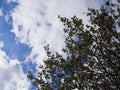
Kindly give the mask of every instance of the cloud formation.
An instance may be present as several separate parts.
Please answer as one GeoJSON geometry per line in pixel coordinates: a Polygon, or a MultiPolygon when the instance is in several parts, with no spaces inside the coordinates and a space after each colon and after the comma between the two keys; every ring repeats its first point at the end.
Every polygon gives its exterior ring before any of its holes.
{"type": "Polygon", "coordinates": [[[4,51],[1,50],[1,49],[4,45],[1,41],[0,44],[0,89],[3,90],[29,90],[30,85],[30,81],[29,83],[26,76],[23,72],[23,71],[19,65],[19,64],[18,60],[13,60],[9,59],[9,58],[4,51]]]}
{"type": "Polygon", "coordinates": [[[0,7],[0,16],[2,16],[3,15],[2,10],[0,7]]]}
{"type": "MultiPolygon", "coordinates": [[[[64,41],[65,39],[65,35],[63,31],[63,27],[62,23],[58,20],[58,15],[65,17],[70,18],[75,15],[82,19],[86,23],[88,22],[88,18],[86,16],[88,6],[90,7],[94,6],[95,8],[99,8],[103,0],[93,0],[93,2],[88,2],[88,0],[33,0],[5,0],[8,2],[3,1],[4,6],[5,4],[4,12],[4,14],[2,9],[0,9],[0,16],[4,15],[6,19],[6,23],[11,24],[12,24],[12,34],[10,30],[9,32],[5,34],[7,38],[12,44],[10,43],[6,43],[9,41],[4,42],[0,42],[0,89],[3,90],[29,90],[30,86],[30,82],[27,81],[27,78],[22,69],[27,72],[26,68],[27,69],[35,68],[36,65],[43,64],[43,60],[44,58],[45,60],[46,56],[43,46],[47,45],[45,44],[50,44],[51,49],[53,52],[56,51],[62,54],[61,49],[66,46],[65,45],[64,41]],[[6,47],[6,52],[8,52],[13,53],[13,49],[16,48],[16,50],[20,50],[19,49],[23,50],[23,52],[25,52],[25,48],[21,49],[19,45],[17,46],[19,47],[13,47],[17,45],[12,42],[17,40],[19,44],[19,42],[26,44],[31,48],[32,48],[32,52],[30,49],[30,54],[26,59],[26,61],[22,61],[18,60],[20,58],[15,59],[11,59],[11,57],[6,55],[8,54],[3,50],[4,44],[9,45],[7,44],[11,44],[13,46],[9,51],[6,47]],[[10,2],[16,2],[14,5],[10,2]],[[13,37],[13,33],[15,34],[14,39],[13,37]],[[9,6],[9,10],[7,9],[9,6]],[[7,37],[7,36],[7,35],[11,37],[7,37]],[[11,38],[12,40],[11,42],[10,40],[11,38]],[[35,62],[35,64],[32,63],[35,62]]],[[[21,54],[20,57],[24,57],[21,54]]],[[[19,52],[17,55],[16,53],[17,57],[20,52],[19,52]]]]}
{"type": "MultiPolygon", "coordinates": [[[[69,18],[73,16],[74,15],[76,15],[84,20],[84,22],[87,22],[88,19],[85,14],[87,11],[88,5],[91,4],[92,6],[92,3],[87,1],[88,0],[34,0],[36,1],[29,0],[23,1],[25,0],[18,0],[18,5],[13,11],[11,14],[13,19],[13,27],[12,32],[15,33],[16,36],[18,41],[28,44],[31,48],[32,46],[32,51],[29,57],[30,60],[30,57],[33,61],[37,63],[37,64],[42,63],[42,58],[43,60],[46,56],[45,52],[44,51],[43,46],[47,44],[47,43],[50,44],[53,51],[55,50],[62,54],[62,53],[60,50],[65,46],[64,41],[65,36],[64,35],[63,31],[63,27],[61,23],[58,19],[58,15],[60,15],[63,17],[67,17],[69,18]],[[35,55],[37,57],[33,59],[32,59],[35,55]],[[54,50],[53,49],[54,47],[54,50]]],[[[94,2],[94,7],[98,8],[100,5],[98,1],[100,0],[92,0],[98,2],[94,2]]]]}

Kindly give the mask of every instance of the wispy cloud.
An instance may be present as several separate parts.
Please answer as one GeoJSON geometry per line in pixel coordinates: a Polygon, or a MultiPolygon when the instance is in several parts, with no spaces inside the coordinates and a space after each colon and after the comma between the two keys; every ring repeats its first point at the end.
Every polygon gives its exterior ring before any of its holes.
{"type": "Polygon", "coordinates": [[[0,16],[2,16],[3,15],[2,10],[0,7],[0,16]]]}
{"type": "Polygon", "coordinates": [[[0,89],[3,90],[28,90],[30,86],[30,84],[27,80],[27,78],[25,74],[24,75],[23,71],[19,65],[19,64],[18,60],[12,60],[7,56],[5,52],[1,50],[1,48],[5,45],[1,42],[0,41],[0,89]]]}
{"type": "MultiPolygon", "coordinates": [[[[69,18],[73,16],[74,15],[76,15],[84,20],[84,22],[87,22],[88,19],[84,13],[88,12],[87,11],[88,5],[89,4],[87,0],[34,0],[36,1],[29,0],[23,1],[25,0],[18,0],[18,5],[14,10],[12,13],[13,21],[13,28],[12,32],[14,32],[17,38],[20,42],[28,44],[32,49],[31,55],[28,57],[31,58],[36,55],[38,56],[32,61],[34,61],[38,64],[43,62],[41,60],[45,58],[46,56],[43,47],[46,43],[49,43],[51,46],[51,48],[59,52],[65,46],[64,41],[64,34],[62,30],[63,28],[62,24],[60,22],[57,17],[58,17],[58,15],[64,16],[69,18]]],[[[96,1],[98,2],[94,2],[95,7],[97,7],[98,8],[100,4],[99,4],[98,0],[96,1]]],[[[96,0],[92,0],[94,1],[96,0]]]]}
{"type": "MultiPolygon", "coordinates": [[[[16,36],[16,40],[19,42],[27,44],[28,46],[32,48],[31,54],[30,54],[26,60],[28,60],[27,63],[30,60],[38,65],[41,64],[43,64],[43,59],[47,58],[46,57],[45,50],[44,52],[43,46],[47,44],[48,44],[52,45],[50,46],[52,51],[56,51],[62,54],[61,50],[65,45],[64,41],[65,37],[64,33],[63,32],[63,27],[62,23],[58,20],[58,15],[60,15],[63,17],[67,17],[69,18],[73,16],[73,15],[77,15],[80,19],[81,18],[87,23],[88,18],[87,18],[85,13],[87,12],[88,4],[89,4],[87,0],[33,0],[17,0],[16,2],[18,3],[17,7],[11,12],[11,14],[13,21],[12,23],[13,27],[12,31],[16,36]]],[[[97,1],[96,3],[94,2],[95,7],[98,8],[100,4],[97,1]]],[[[92,2],[91,4],[92,5],[92,2]]]]}

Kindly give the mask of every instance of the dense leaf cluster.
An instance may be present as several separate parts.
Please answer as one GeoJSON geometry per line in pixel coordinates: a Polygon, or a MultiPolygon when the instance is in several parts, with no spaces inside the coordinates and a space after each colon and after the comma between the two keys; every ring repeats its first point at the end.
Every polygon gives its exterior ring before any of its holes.
{"type": "Polygon", "coordinates": [[[66,58],[63,58],[63,56],[57,53],[56,54],[52,54],[49,49],[49,45],[45,46],[45,48],[48,58],[47,60],[44,60],[45,66],[40,65],[41,72],[38,73],[38,77],[34,77],[30,72],[28,76],[33,82],[35,86],[42,90],[72,90],[76,89],[81,90],[120,90],[120,34],[118,30],[120,31],[120,1],[118,0],[117,0],[115,4],[109,0],[105,3],[107,4],[99,10],[89,8],[89,11],[87,15],[90,17],[90,24],[88,25],[84,25],[82,19],[80,19],[75,16],[70,19],[58,17],[63,22],[64,26],[64,32],[65,32],[67,36],[65,42],[67,47],[63,49],[63,52],[67,54],[66,58]]]}

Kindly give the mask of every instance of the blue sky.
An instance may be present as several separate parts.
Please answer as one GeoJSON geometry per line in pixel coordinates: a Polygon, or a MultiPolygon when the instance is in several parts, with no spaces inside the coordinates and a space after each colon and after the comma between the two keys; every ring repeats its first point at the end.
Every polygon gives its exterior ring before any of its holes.
{"type": "Polygon", "coordinates": [[[46,57],[46,55],[43,46],[44,46],[49,43],[52,51],[56,51],[62,54],[61,49],[65,46],[64,42],[64,38],[65,36],[62,30],[63,29],[63,25],[61,23],[58,19],[58,15],[64,16],[69,18],[73,16],[73,15],[77,15],[78,17],[82,18],[85,23],[88,23],[88,19],[84,13],[88,12],[87,11],[88,6],[90,7],[99,8],[102,3],[105,0],[93,0],[93,2],[89,2],[86,0],[33,0],[0,0],[0,82],[0,90],[36,90],[32,86],[26,75],[28,71],[32,71],[35,75],[38,70],[38,68],[39,64],[40,64],[44,65],[43,61],[46,57]],[[93,3],[94,1],[94,5],[93,7],[93,3]]]}

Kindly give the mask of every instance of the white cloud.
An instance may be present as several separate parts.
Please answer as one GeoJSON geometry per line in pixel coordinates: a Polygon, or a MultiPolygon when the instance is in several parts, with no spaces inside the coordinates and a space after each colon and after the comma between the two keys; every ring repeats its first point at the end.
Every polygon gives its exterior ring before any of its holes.
{"type": "Polygon", "coordinates": [[[1,49],[4,45],[4,43],[2,42],[0,42],[0,47],[1,49]]]}
{"type": "Polygon", "coordinates": [[[13,28],[12,32],[14,32],[17,38],[17,40],[21,42],[26,43],[31,47],[32,47],[32,51],[30,57],[31,58],[36,55],[37,55],[36,59],[33,60],[38,64],[43,62],[39,60],[41,60],[46,57],[43,47],[46,43],[48,43],[52,46],[50,47],[53,48],[57,51],[61,53],[60,50],[65,46],[64,43],[64,38],[63,27],[61,23],[58,19],[58,15],[64,16],[69,18],[73,16],[74,15],[76,15],[84,20],[84,22],[87,22],[88,19],[84,13],[88,12],[87,11],[88,6],[92,6],[91,5],[98,9],[99,5],[100,7],[99,0],[92,0],[94,1],[94,5],[93,6],[93,2],[86,0],[33,0],[18,0],[19,5],[16,7],[12,13],[13,21],[13,28]]]}
{"type": "Polygon", "coordinates": [[[2,16],[3,15],[2,10],[0,7],[0,16],[2,16]]]}
{"type": "Polygon", "coordinates": [[[14,2],[18,1],[16,0],[6,0],[7,3],[14,2]]]}
{"type": "MultiPolygon", "coordinates": [[[[52,50],[55,49],[53,50],[57,51],[62,54],[61,49],[65,46],[64,41],[64,36],[63,27],[62,23],[58,20],[58,15],[64,16],[69,18],[73,16],[73,15],[77,15],[78,17],[83,19],[86,24],[88,19],[84,13],[88,12],[87,11],[88,5],[91,6],[93,3],[87,0],[33,0],[16,0],[19,4],[11,13],[11,15],[13,19],[13,27],[12,32],[15,33],[16,37],[16,40],[20,41],[20,42],[28,44],[31,48],[32,46],[32,51],[28,59],[29,61],[29,58],[33,60],[32,61],[37,63],[39,65],[40,63],[43,64],[43,59],[47,58],[46,57],[45,50],[44,52],[43,46],[47,44],[48,42],[51,46],[52,50]],[[34,56],[37,56],[35,59],[34,56]]],[[[23,74],[21,69],[20,68],[16,70],[16,65],[12,65],[11,70],[9,71],[14,70],[14,74],[11,74],[11,77],[15,78],[18,78],[18,74],[22,74],[20,78],[24,77],[24,74],[23,74]],[[18,73],[17,75],[16,71],[20,71],[18,73]]],[[[24,86],[26,82],[28,87],[28,84],[25,77],[24,79],[25,81],[22,83],[18,84],[17,85],[18,87],[23,85],[24,86]],[[21,85],[19,84],[23,84],[21,85]]],[[[100,4],[97,2],[95,1],[100,1],[98,0],[93,0],[96,2],[94,2],[94,7],[98,8],[100,4]]],[[[4,71],[9,70],[8,68],[5,68],[4,71]]],[[[10,67],[11,65],[12,64],[8,64],[8,67],[10,67]]],[[[15,85],[13,83],[9,85],[15,85]]],[[[20,81],[18,82],[21,82],[21,79],[19,79],[20,81]]],[[[12,82],[12,80],[9,81],[12,82]]],[[[8,0],[10,1],[12,0],[8,0]]],[[[16,80],[18,79],[14,79],[16,80]]],[[[15,82],[14,80],[13,82],[15,82]]],[[[2,85],[1,83],[0,85],[2,85]]],[[[21,90],[23,90],[22,88],[21,90]]],[[[25,90],[27,90],[26,88],[25,90]]]]}
{"type": "Polygon", "coordinates": [[[31,83],[27,81],[27,77],[26,76],[23,72],[20,66],[19,67],[19,63],[18,60],[10,60],[7,56],[5,52],[1,50],[1,48],[5,45],[1,42],[0,41],[0,90],[29,90],[30,84],[31,83]]]}

